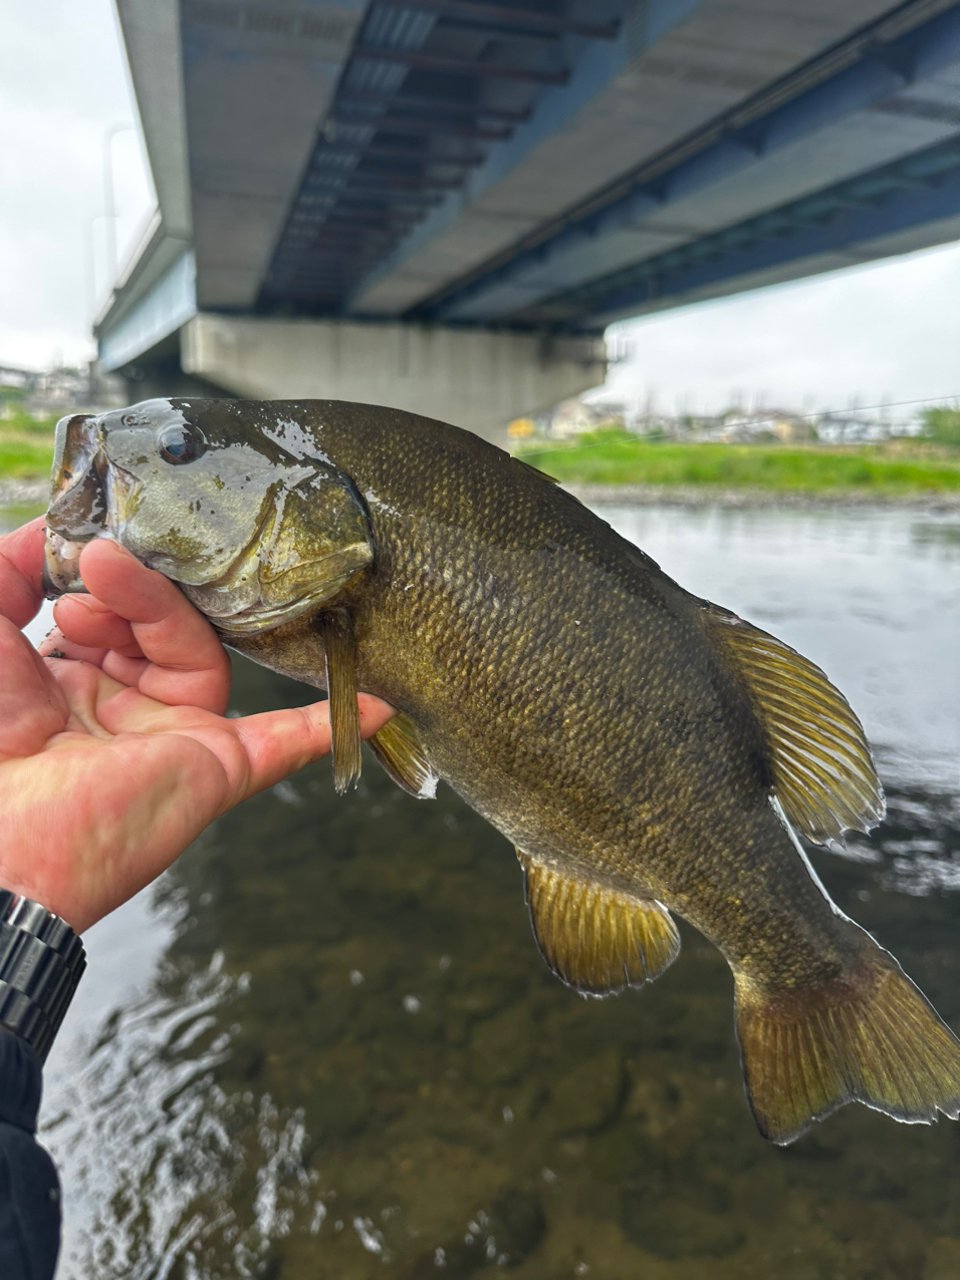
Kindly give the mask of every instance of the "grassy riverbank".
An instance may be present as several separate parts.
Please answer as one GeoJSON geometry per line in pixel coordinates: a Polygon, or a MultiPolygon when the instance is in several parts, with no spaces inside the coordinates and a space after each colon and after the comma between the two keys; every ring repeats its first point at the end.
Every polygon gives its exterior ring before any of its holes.
{"type": "Polygon", "coordinates": [[[6,436],[0,431],[0,477],[21,480],[40,480],[50,475],[53,450],[53,441],[40,441],[6,436]]]}
{"type": "MultiPolygon", "coordinates": [[[[586,435],[573,442],[524,443],[517,451],[518,456],[562,482],[575,485],[705,486],[720,489],[906,495],[947,493],[960,495],[960,449],[915,440],[851,447],[763,445],[685,444],[647,441],[619,430],[586,435]]],[[[50,475],[55,419],[22,421],[0,420],[0,480],[43,481],[50,475]]]]}
{"type": "Polygon", "coordinates": [[[848,491],[905,494],[960,492],[960,451],[915,441],[852,447],[761,445],[685,444],[646,441],[621,431],[588,434],[571,443],[524,444],[517,455],[562,482],[577,485],[601,485],[710,486],[726,489],[756,488],[807,492],[848,491]]]}
{"type": "Polygon", "coordinates": [[[36,417],[25,412],[18,404],[13,404],[11,414],[0,419],[0,478],[18,480],[42,480],[49,476],[53,453],[54,437],[57,415],[45,417],[36,417]]]}

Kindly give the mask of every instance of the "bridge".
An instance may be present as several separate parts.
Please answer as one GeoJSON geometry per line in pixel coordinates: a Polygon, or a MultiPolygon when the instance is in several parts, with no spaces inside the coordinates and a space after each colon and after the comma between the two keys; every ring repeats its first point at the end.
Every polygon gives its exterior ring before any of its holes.
{"type": "Polygon", "coordinates": [[[116,0],[158,199],[157,214],[95,325],[102,365],[125,375],[138,395],[207,390],[254,396],[324,396],[396,404],[493,434],[512,416],[537,410],[604,380],[603,328],[615,320],[752,289],[960,239],[960,0],[843,0],[339,0],[116,0]]]}

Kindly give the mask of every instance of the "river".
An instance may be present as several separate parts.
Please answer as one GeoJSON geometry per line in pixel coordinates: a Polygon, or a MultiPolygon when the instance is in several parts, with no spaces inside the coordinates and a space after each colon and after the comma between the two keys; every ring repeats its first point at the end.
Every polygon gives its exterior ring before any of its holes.
{"type": "MultiPolygon", "coordinates": [[[[960,1126],[908,1127],[851,1106],[784,1151],[757,1136],[742,1095],[727,968],[715,950],[685,927],[681,958],[653,988],[604,1001],[581,999],[548,974],[531,938],[516,859],[507,844],[444,787],[433,804],[415,801],[394,788],[368,756],[359,791],[337,799],[324,761],[218,821],[159,883],[89,932],[90,966],[49,1063],[41,1132],[64,1177],[66,1225],[60,1280],[211,1280],[237,1276],[289,1280],[463,1277],[508,1267],[516,1280],[769,1280],[950,1280],[960,1274],[960,1126]]],[[[779,635],[825,668],[864,719],[888,793],[889,817],[871,837],[853,837],[846,855],[813,850],[814,866],[840,905],[890,947],[954,1027],[960,1026],[960,779],[957,772],[960,695],[960,513],[603,507],[600,513],[681,582],[779,635]]],[[[238,659],[232,703],[238,713],[309,700],[311,692],[238,659]]]]}

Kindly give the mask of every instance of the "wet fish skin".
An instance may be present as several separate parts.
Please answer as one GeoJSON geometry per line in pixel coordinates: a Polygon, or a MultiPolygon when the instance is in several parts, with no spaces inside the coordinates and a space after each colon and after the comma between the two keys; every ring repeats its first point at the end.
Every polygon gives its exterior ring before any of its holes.
{"type": "MultiPolygon", "coordinates": [[[[763,956],[771,982],[822,963],[834,946],[834,919],[769,804],[770,773],[757,720],[700,625],[701,603],[673,582],[648,556],[623,540],[568,494],[472,435],[460,432],[443,451],[429,422],[421,435],[403,414],[404,446],[398,459],[389,422],[370,424],[370,410],[339,406],[336,420],[324,420],[322,446],[354,480],[367,503],[377,553],[371,571],[339,600],[354,616],[360,685],[411,716],[434,768],[472,805],[529,855],[662,901],[707,933],[732,961],[763,956]],[[784,947],[783,928],[796,935],[793,948],[784,947]],[[754,884],[746,902],[741,881],[746,875],[754,884]],[[805,919],[797,929],[798,899],[805,919]]],[[[238,640],[235,647],[293,677],[317,683],[316,643],[312,626],[305,624],[238,640]]]]}
{"type": "MultiPolygon", "coordinates": [[[[183,584],[201,608],[213,608],[201,556],[177,564],[177,528],[196,530],[196,506],[263,469],[248,513],[236,502],[217,530],[215,621],[227,642],[265,665],[312,684],[362,688],[398,707],[430,766],[518,846],[537,940],[554,970],[579,989],[599,994],[658,976],[680,944],[666,908],[682,915],[719,947],[734,971],[745,1073],[755,1116],[765,1135],[783,1143],[847,1100],[859,1099],[906,1120],[960,1112],[960,1047],[894,960],[831,904],[773,802],[776,796],[813,839],[836,839],[844,826],[869,827],[882,813],[882,797],[858,721],[820,672],[781,643],[678,587],[654,562],[543,476],[468,433],[397,411],[333,402],[160,401],[133,407],[137,448],[125,447],[123,463],[173,524],[151,528],[141,497],[116,516],[115,536],[183,584]],[[276,590],[263,626],[251,567],[266,545],[270,583],[282,581],[289,557],[309,563],[320,583],[312,597],[296,572],[301,595],[286,615],[276,590]],[[201,468],[158,463],[152,438],[178,420],[201,433],[208,452],[201,468]],[[228,565],[246,565],[239,595],[228,565]]],[[[101,467],[110,466],[117,419],[107,415],[83,431],[96,433],[101,467]]],[[[73,515],[77,495],[55,477],[51,524],[58,534],[57,506],[73,515]]]]}

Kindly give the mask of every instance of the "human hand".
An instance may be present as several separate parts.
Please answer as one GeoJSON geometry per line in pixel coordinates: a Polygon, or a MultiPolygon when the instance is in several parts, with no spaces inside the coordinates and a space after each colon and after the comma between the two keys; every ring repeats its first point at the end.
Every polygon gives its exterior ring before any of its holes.
{"type": "MultiPolygon", "coordinates": [[[[229,688],[230,662],[212,627],[169,579],[143,566],[112,541],[95,540],[84,547],[79,565],[90,594],[61,596],[54,609],[56,628],[37,652],[18,630],[34,616],[41,601],[44,528],[42,517],[0,540],[0,886],[41,903],[81,932],[160,875],[213,818],[332,749],[327,702],[233,719],[224,718],[229,688]]],[[[372,736],[394,713],[381,699],[359,695],[362,737],[372,736]]]]}

